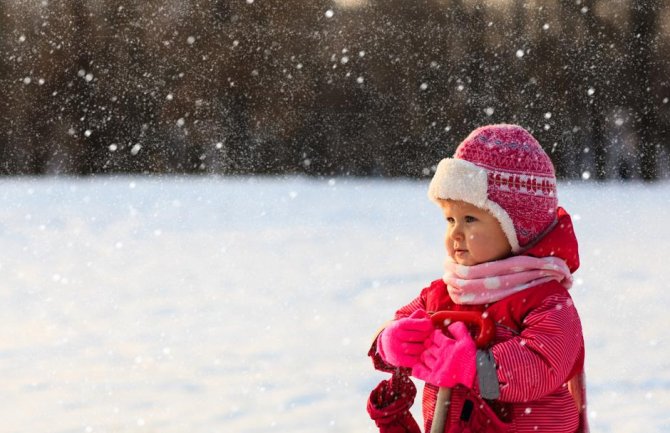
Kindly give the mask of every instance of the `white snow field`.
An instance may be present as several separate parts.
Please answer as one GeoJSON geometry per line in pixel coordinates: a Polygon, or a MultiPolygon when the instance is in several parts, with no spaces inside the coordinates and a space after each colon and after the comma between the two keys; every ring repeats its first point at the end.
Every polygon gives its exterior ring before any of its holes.
{"type": "MultiPolygon", "coordinates": [[[[364,408],[369,392],[386,375],[374,371],[366,353],[374,330],[432,280],[440,277],[443,258],[443,221],[439,211],[426,197],[427,181],[279,178],[98,177],[94,178],[7,178],[0,181],[0,433],[133,432],[213,432],[232,433],[375,432],[364,408]]],[[[593,433],[670,432],[670,182],[649,185],[629,184],[562,183],[559,187],[561,203],[573,214],[581,248],[582,265],[572,292],[581,314],[586,335],[589,412],[593,433]]],[[[418,397],[413,410],[420,417],[418,397]]]]}

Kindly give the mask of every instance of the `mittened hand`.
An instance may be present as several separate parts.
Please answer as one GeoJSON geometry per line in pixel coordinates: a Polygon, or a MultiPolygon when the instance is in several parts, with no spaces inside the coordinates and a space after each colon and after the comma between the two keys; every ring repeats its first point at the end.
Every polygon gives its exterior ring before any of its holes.
{"type": "Polygon", "coordinates": [[[398,367],[406,367],[410,368],[418,362],[421,355],[426,348],[425,342],[430,337],[434,330],[434,328],[430,318],[424,310],[417,310],[407,318],[400,319],[393,322],[388,327],[383,330],[378,339],[377,346],[379,354],[386,363],[398,367]]]}
{"type": "Polygon", "coordinates": [[[449,326],[448,330],[452,337],[446,336],[440,329],[436,329],[426,343],[428,347],[422,353],[417,364],[412,367],[412,376],[431,384],[443,387],[452,387],[458,384],[462,384],[469,388],[472,387],[476,371],[476,346],[465,325],[459,321],[449,326]]]}

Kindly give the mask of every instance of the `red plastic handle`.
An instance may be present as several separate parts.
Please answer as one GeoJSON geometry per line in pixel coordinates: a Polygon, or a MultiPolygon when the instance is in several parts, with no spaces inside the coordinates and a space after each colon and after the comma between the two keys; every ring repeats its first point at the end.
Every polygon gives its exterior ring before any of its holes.
{"type": "Polygon", "coordinates": [[[435,328],[440,328],[445,332],[451,323],[458,322],[462,322],[467,325],[476,325],[479,331],[474,338],[477,348],[485,348],[495,336],[495,324],[493,320],[484,313],[473,311],[439,311],[431,315],[431,319],[435,328]]]}

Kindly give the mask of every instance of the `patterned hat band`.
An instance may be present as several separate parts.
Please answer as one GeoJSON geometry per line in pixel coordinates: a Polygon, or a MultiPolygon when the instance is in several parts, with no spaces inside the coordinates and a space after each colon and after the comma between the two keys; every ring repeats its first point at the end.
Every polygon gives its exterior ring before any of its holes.
{"type": "Polygon", "coordinates": [[[488,179],[488,186],[504,192],[510,192],[537,196],[556,197],[557,191],[556,180],[553,178],[531,175],[520,174],[507,172],[486,170],[488,179]]]}

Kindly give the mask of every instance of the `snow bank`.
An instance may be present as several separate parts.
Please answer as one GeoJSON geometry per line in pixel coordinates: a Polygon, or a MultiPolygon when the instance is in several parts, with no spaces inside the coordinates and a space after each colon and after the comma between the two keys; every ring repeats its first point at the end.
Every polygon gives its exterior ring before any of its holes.
{"type": "MultiPolygon", "coordinates": [[[[441,273],[443,223],[438,209],[424,196],[428,182],[289,178],[119,178],[79,179],[7,179],[0,181],[0,230],[3,247],[0,252],[0,376],[4,381],[0,400],[0,431],[5,432],[334,432],[375,431],[364,407],[368,392],[384,375],[374,372],[365,354],[373,332],[400,306],[441,273]]],[[[670,184],[560,184],[560,201],[574,216],[583,259],[573,294],[582,316],[587,337],[590,418],[593,432],[670,431],[670,356],[667,311],[670,301],[670,268],[667,264],[670,240],[670,184]]]]}

